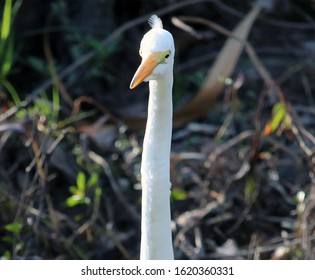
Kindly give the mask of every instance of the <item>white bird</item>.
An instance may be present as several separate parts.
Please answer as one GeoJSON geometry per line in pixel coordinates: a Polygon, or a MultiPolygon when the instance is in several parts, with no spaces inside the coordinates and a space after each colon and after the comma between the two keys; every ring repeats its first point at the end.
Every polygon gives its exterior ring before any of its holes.
{"type": "Polygon", "coordinates": [[[148,21],[152,29],[145,34],[141,42],[139,51],[142,61],[131,82],[130,87],[132,89],[136,87],[143,81],[149,81],[149,94],[148,115],[143,145],[141,169],[142,203],[141,238],[140,259],[174,259],[171,229],[170,198],[170,191],[171,187],[170,178],[170,157],[172,126],[172,118],[173,114],[172,103],[173,68],[175,49],[173,37],[170,32],[166,31],[163,27],[161,19],[154,14],[148,21]]]}

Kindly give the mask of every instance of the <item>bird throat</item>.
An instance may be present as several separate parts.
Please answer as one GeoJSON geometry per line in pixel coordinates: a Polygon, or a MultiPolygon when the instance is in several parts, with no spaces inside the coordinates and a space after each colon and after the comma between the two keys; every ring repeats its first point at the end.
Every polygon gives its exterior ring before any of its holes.
{"type": "Polygon", "coordinates": [[[148,116],[143,146],[141,169],[142,199],[141,243],[140,259],[173,259],[173,255],[171,231],[170,198],[170,191],[171,187],[170,178],[170,155],[172,127],[172,90],[173,78],[171,75],[162,79],[149,81],[150,92],[148,110],[148,116]]]}

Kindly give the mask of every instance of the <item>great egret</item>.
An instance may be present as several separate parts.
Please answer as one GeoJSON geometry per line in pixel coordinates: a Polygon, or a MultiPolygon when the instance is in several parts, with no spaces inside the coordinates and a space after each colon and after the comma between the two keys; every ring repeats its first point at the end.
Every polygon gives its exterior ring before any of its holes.
{"type": "Polygon", "coordinates": [[[148,21],[152,29],[145,34],[141,42],[139,51],[142,61],[131,82],[130,87],[132,89],[136,87],[143,81],[149,81],[149,94],[148,115],[144,139],[141,168],[142,202],[141,239],[140,259],[174,259],[172,243],[170,205],[170,154],[172,127],[172,96],[174,55],[175,51],[173,36],[163,28],[161,19],[154,14],[148,21]]]}

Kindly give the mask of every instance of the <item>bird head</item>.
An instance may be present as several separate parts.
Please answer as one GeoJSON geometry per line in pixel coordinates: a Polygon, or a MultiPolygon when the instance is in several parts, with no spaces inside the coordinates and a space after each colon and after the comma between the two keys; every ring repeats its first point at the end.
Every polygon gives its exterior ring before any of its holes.
{"type": "Polygon", "coordinates": [[[135,74],[132,80],[130,86],[130,90],[136,87],[143,81],[157,80],[166,75],[172,75],[171,71],[173,67],[175,50],[173,37],[170,32],[164,29],[162,23],[161,19],[155,15],[154,15],[149,18],[148,22],[152,28],[144,35],[142,40],[140,44],[140,48],[139,53],[142,58],[142,61],[135,74]]]}

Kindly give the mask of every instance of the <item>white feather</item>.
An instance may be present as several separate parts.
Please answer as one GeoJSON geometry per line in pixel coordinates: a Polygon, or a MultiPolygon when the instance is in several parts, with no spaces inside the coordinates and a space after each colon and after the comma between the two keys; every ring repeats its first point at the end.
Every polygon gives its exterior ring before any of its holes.
{"type": "Polygon", "coordinates": [[[148,22],[151,28],[161,28],[162,30],[163,26],[161,19],[156,15],[152,15],[148,20],[148,22]]]}

